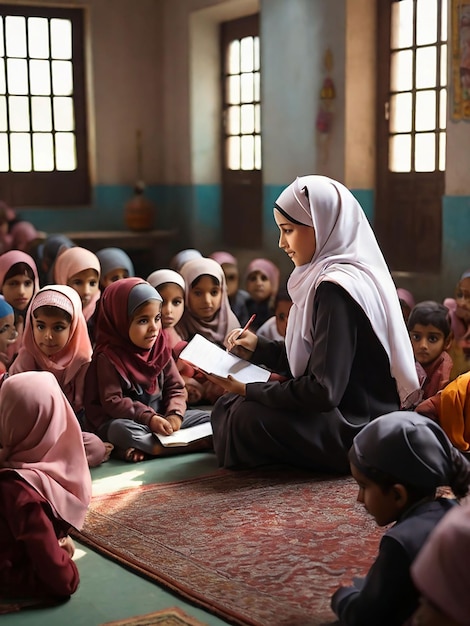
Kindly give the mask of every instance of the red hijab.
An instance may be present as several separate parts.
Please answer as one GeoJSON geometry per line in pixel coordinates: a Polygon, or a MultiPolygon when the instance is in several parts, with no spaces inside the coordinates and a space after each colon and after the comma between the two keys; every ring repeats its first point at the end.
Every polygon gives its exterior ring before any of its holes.
{"type": "Polygon", "coordinates": [[[133,386],[139,385],[146,391],[151,394],[156,390],[157,377],[171,358],[171,351],[167,344],[164,333],[160,331],[154,344],[150,350],[139,348],[129,339],[129,329],[132,317],[128,312],[128,303],[132,289],[138,285],[143,285],[149,287],[141,290],[142,297],[137,305],[134,301],[134,309],[150,299],[161,301],[161,297],[152,285],[140,278],[128,277],[117,281],[107,286],[103,292],[99,303],[95,329],[96,339],[94,354],[103,353],[113,364],[123,379],[133,386]]]}

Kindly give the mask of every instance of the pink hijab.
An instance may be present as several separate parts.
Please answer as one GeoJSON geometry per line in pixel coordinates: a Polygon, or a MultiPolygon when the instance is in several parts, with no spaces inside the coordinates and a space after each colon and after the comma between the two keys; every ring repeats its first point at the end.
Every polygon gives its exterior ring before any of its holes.
{"type": "MultiPolygon", "coordinates": [[[[31,268],[34,278],[34,285],[33,296],[39,289],[39,281],[37,267],[33,258],[25,252],[18,250],[10,250],[0,255],[0,290],[2,290],[6,275],[13,266],[19,263],[25,263],[31,268]]],[[[18,351],[22,344],[23,331],[22,324],[20,327],[17,322],[18,337],[15,342],[9,345],[7,352],[11,360],[18,351]]],[[[19,311],[15,309],[15,315],[16,323],[18,320],[18,315],[25,318],[25,313],[30,305],[30,302],[24,311],[19,311]]]]}
{"type": "MultiPolygon", "coordinates": [[[[67,285],[71,277],[80,272],[88,269],[92,269],[96,270],[98,274],[97,279],[99,281],[101,270],[99,259],[94,253],[85,248],[76,246],[65,250],[56,258],[54,266],[54,281],[59,284],[67,285]]],[[[101,294],[99,289],[87,305],[83,307],[83,314],[87,322],[95,311],[96,304],[101,294]]]]}
{"type": "Polygon", "coordinates": [[[470,502],[451,509],[437,525],[429,536],[427,541],[413,563],[411,569],[412,578],[418,590],[447,616],[459,624],[469,624],[470,608],[470,571],[468,560],[470,553],[470,502]]]}
{"type": "Polygon", "coordinates": [[[221,346],[227,334],[232,330],[239,327],[240,323],[232,311],[228,298],[224,272],[220,264],[213,259],[201,257],[189,261],[179,270],[185,280],[186,288],[185,292],[186,296],[185,310],[181,319],[175,328],[185,340],[190,340],[197,333],[221,346]],[[194,281],[202,275],[208,275],[218,280],[222,290],[221,306],[219,310],[211,321],[204,321],[194,316],[189,309],[189,292],[194,281]]]}
{"type": "Polygon", "coordinates": [[[39,290],[39,281],[37,267],[33,258],[25,252],[18,250],[10,250],[0,255],[0,289],[3,288],[3,284],[5,280],[5,276],[13,265],[20,263],[26,263],[31,269],[34,276],[34,294],[39,290]]]}
{"type": "Polygon", "coordinates": [[[253,272],[258,271],[266,275],[270,280],[272,289],[271,298],[274,298],[278,291],[280,276],[280,270],[273,262],[268,259],[262,258],[254,258],[248,265],[245,271],[244,277],[245,287],[248,276],[253,272]]]}
{"type": "Polygon", "coordinates": [[[10,368],[10,374],[38,369],[52,372],[63,389],[74,379],[84,364],[91,362],[92,348],[85,320],[83,315],[80,297],[74,289],[65,285],[48,285],[40,290],[32,299],[26,321],[22,346],[17,357],[10,368]],[[41,306],[55,306],[68,312],[72,318],[69,338],[67,343],[61,351],[52,357],[48,357],[39,349],[34,338],[34,311],[41,306]]]}
{"type": "Polygon", "coordinates": [[[91,497],[91,479],[83,444],[82,433],[74,412],[62,392],[53,374],[49,372],[24,372],[5,380],[0,390],[0,431],[2,435],[2,447],[0,451],[0,471],[13,470],[17,473],[50,503],[56,515],[79,530],[82,526],[91,497]]]}

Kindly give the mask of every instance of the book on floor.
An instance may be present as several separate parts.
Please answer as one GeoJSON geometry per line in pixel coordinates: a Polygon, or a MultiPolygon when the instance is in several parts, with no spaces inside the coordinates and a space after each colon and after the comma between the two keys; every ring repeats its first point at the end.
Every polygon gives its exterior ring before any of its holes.
{"type": "Polygon", "coordinates": [[[230,375],[234,378],[243,383],[258,382],[265,382],[269,379],[270,371],[244,360],[222,348],[198,334],[196,334],[193,338],[181,352],[179,358],[204,372],[217,375],[226,378],[230,375]]]}
{"type": "Polygon", "coordinates": [[[163,446],[167,447],[180,446],[186,446],[195,441],[212,435],[212,429],[211,422],[209,421],[204,423],[178,430],[167,436],[159,435],[155,435],[163,446]]]}

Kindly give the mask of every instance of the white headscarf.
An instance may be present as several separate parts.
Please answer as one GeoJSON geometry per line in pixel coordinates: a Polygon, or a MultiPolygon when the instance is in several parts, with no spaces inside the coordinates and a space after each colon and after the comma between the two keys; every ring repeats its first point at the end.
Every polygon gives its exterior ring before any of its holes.
{"type": "Polygon", "coordinates": [[[288,290],[293,302],[288,321],[286,337],[286,346],[291,372],[298,377],[305,372],[313,347],[312,324],[313,303],[316,290],[321,282],[328,281],[338,284],[361,306],[370,322],[374,331],[389,357],[391,374],[396,381],[403,408],[413,406],[419,398],[419,386],[410,339],[403,318],[395,285],[371,227],[359,203],[344,185],[327,177],[312,175],[298,178],[281,193],[274,206],[291,221],[314,227],[316,237],[316,250],[310,263],[295,268],[291,274],[288,283],[288,290]]]}

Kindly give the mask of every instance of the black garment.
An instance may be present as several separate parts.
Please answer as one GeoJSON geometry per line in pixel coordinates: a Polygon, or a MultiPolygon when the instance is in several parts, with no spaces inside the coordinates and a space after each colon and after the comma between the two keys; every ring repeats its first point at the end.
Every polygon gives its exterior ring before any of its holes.
{"type": "MultiPolygon", "coordinates": [[[[372,329],[370,322],[361,308],[342,287],[330,282],[323,282],[316,291],[312,318],[313,350],[304,375],[284,382],[250,383],[246,385],[246,397],[226,393],[215,404],[211,418],[214,435],[214,447],[220,466],[238,468],[280,463],[293,465],[315,470],[349,473],[348,451],[355,435],[373,418],[399,409],[399,398],[395,381],[391,376],[388,356],[372,329]]],[[[278,373],[289,373],[284,343],[260,338],[252,360],[278,373]]]]}
{"type": "Polygon", "coordinates": [[[410,566],[427,539],[428,535],[449,510],[455,506],[456,501],[442,498],[437,500],[422,502],[406,513],[382,538],[377,558],[364,580],[360,579],[354,587],[342,587],[332,597],[332,608],[344,626],[402,626],[418,607],[419,593],[412,581],[410,573],[410,566]]]}

